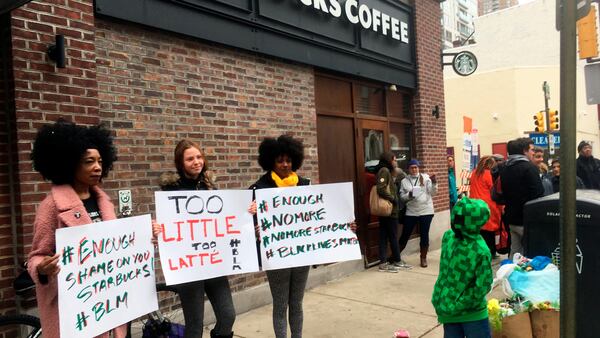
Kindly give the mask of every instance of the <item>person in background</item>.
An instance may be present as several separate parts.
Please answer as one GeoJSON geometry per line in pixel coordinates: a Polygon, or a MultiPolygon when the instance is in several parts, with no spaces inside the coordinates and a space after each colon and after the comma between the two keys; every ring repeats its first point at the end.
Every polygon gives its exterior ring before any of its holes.
{"type": "Polygon", "coordinates": [[[471,177],[470,184],[470,198],[483,200],[486,203],[490,210],[490,216],[487,222],[481,228],[480,233],[489,248],[492,257],[496,257],[496,250],[495,235],[501,226],[501,219],[503,207],[492,200],[491,193],[493,182],[491,173],[492,169],[496,166],[496,162],[492,156],[484,156],[479,161],[476,168],[471,177]]]}
{"type": "Polygon", "coordinates": [[[458,201],[451,213],[451,229],[444,233],[442,240],[439,274],[435,284],[431,300],[436,312],[439,322],[443,324],[444,330],[444,338],[491,338],[491,333],[488,317],[488,313],[486,296],[491,289],[493,278],[490,253],[484,241],[479,233],[481,226],[487,222],[490,215],[489,208],[484,201],[465,197],[458,201]]]}
{"type": "Polygon", "coordinates": [[[550,178],[548,176],[548,166],[543,162],[538,165],[540,177],[544,190],[544,196],[550,195],[554,192],[550,178]]]}
{"type": "Polygon", "coordinates": [[[533,151],[533,155],[531,161],[534,165],[539,167],[540,164],[544,162],[544,150],[540,147],[534,147],[533,151]]]}
{"type": "MultiPolygon", "coordinates": [[[[55,234],[57,229],[83,225],[116,219],[115,209],[109,197],[99,186],[103,178],[107,176],[116,160],[116,150],[109,130],[101,126],[84,127],[61,119],[54,124],[41,127],[37,134],[31,155],[34,169],[52,183],[51,191],[40,204],[37,210],[33,228],[33,240],[28,259],[27,269],[36,285],[36,295],[44,338],[60,338],[58,299],[58,285],[57,276],[60,270],[58,263],[60,254],[56,252],[55,234]]],[[[113,338],[124,338],[127,333],[127,324],[123,324],[108,332],[102,334],[97,337],[108,338],[112,332],[113,338]]]]}
{"type": "MultiPolygon", "coordinates": [[[[204,294],[206,294],[212,306],[216,319],[215,327],[210,331],[211,338],[220,338],[233,337],[232,329],[235,321],[236,314],[227,275],[219,277],[180,284],[174,286],[179,294],[185,322],[184,338],[193,338],[202,337],[203,333],[204,305],[204,294]]],[[[208,164],[200,145],[190,140],[184,139],[177,144],[174,150],[174,161],[176,172],[166,172],[161,175],[159,184],[162,191],[195,190],[211,190],[216,189],[212,172],[208,170],[208,164]]],[[[155,238],[159,236],[162,228],[154,222],[153,227],[153,234],[155,238]]]]}
{"type": "Polygon", "coordinates": [[[492,168],[491,172],[494,183],[499,175],[500,170],[504,164],[504,156],[501,154],[493,154],[492,156],[497,164],[492,168]]]}
{"type": "Polygon", "coordinates": [[[379,160],[376,179],[377,194],[382,198],[392,202],[392,213],[388,216],[379,216],[379,259],[380,257],[379,271],[397,273],[401,265],[397,237],[399,212],[400,200],[398,194],[398,187],[394,184],[397,164],[395,155],[389,151],[381,154],[379,160]],[[388,242],[391,248],[393,262],[391,264],[387,262],[387,253],[388,242]]]}
{"type": "Polygon", "coordinates": [[[548,195],[553,193],[551,181],[547,177],[548,167],[544,161],[544,150],[540,147],[534,147],[534,152],[532,160],[532,163],[538,167],[539,172],[539,176],[542,182],[542,185],[544,189],[544,196],[548,195]]]}
{"type": "MultiPolygon", "coordinates": [[[[437,182],[435,174],[430,176],[424,173],[420,173],[420,162],[413,158],[408,164],[408,176],[401,181],[400,197],[406,204],[406,214],[403,229],[399,241],[399,249],[400,253],[404,250],[415,226],[418,222],[420,233],[420,266],[424,268],[428,266],[427,261],[427,256],[429,245],[429,230],[434,214],[434,210],[432,197],[437,193],[437,182]]],[[[411,267],[400,259],[400,265],[411,267]]]]}
{"type": "Polygon", "coordinates": [[[577,148],[579,155],[577,159],[577,175],[583,182],[585,189],[591,189],[600,190],[600,160],[593,157],[592,152],[592,147],[590,143],[586,141],[581,141],[577,148]]]}
{"type": "MultiPolygon", "coordinates": [[[[558,158],[557,158],[552,161],[552,175],[550,179],[552,186],[554,194],[555,193],[560,191],[560,162],[558,158]]],[[[584,189],[584,185],[582,180],[577,176],[576,177],[576,189],[584,189]]]]}
{"type": "Polygon", "coordinates": [[[458,198],[456,183],[455,168],[454,169],[455,165],[454,157],[452,156],[447,156],[448,173],[449,197],[450,205],[450,209],[452,209],[458,198]]]}
{"type": "Polygon", "coordinates": [[[525,203],[529,201],[543,196],[544,190],[539,175],[539,170],[537,166],[532,163],[533,155],[533,141],[528,138],[524,137],[509,141],[507,145],[508,155],[508,159],[500,171],[501,186],[505,203],[505,220],[509,226],[511,237],[511,255],[516,253],[527,254],[523,252],[523,211],[525,203]]]}

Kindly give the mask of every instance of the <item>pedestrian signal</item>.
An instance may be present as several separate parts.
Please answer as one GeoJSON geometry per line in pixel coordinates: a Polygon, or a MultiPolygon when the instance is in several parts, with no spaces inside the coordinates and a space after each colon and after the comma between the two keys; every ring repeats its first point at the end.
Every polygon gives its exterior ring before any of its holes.
{"type": "Polygon", "coordinates": [[[599,53],[598,48],[597,16],[596,11],[594,7],[592,7],[588,14],[582,18],[577,21],[578,40],[579,48],[579,58],[584,59],[597,57],[599,53]]]}
{"type": "Polygon", "coordinates": [[[549,110],[549,117],[548,126],[548,130],[553,131],[559,130],[559,114],[557,110],[549,110]]]}
{"type": "Polygon", "coordinates": [[[545,130],[544,115],[544,111],[540,111],[533,116],[534,120],[534,124],[536,125],[535,130],[537,132],[544,132],[545,130]]]}

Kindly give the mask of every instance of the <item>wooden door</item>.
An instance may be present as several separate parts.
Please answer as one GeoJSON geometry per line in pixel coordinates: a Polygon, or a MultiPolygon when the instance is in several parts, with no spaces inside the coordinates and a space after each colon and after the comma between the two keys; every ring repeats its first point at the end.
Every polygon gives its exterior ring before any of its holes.
{"type": "Polygon", "coordinates": [[[378,263],[379,259],[378,251],[379,249],[379,225],[377,217],[371,216],[369,212],[369,204],[368,202],[370,190],[375,183],[376,172],[372,169],[378,164],[378,157],[387,149],[389,149],[389,136],[388,123],[384,121],[361,119],[357,119],[357,159],[358,173],[356,181],[358,186],[358,200],[360,205],[357,209],[357,219],[360,225],[359,234],[364,250],[365,259],[367,266],[378,263]]]}

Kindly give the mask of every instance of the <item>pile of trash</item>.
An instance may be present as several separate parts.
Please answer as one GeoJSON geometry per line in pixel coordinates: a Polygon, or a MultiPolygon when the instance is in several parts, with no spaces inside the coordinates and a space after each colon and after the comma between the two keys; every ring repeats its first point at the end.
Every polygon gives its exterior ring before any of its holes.
{"type": "MultiPolygon", "coordinates": [[[[501,266],[497,272],[493,287],[500,286],[507,298],[502,300],[490,299],[488,303],[489,320],[494,331],[503,331],[509,317],[519,318],[518,330],[521,337],[535,337],[535,330],[536,324],[532,318],[540,317],[539,311],[553,311],[554,313],[543,314],[544,320],[548,320],[548,314],[552,314],[552,321],[558,321],[558,312],[560,308],[560,273],[558,268],[549,257],[539,256],[529,259],[516,252],[512,260],[508,259],[501,262],[501,266]],[[537,313],[530,318],[529,313],[537,313]]],[[[558,328],[558,323],[552,323],[550,326],[558,328]]],[[[548,328],[548,323],[542,323],[544,327],[548,328]]]]}

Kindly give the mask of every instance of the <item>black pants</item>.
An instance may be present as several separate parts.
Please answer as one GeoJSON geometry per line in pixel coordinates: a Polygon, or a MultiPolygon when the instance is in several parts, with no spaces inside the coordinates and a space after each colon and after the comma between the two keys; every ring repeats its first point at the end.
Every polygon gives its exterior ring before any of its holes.
{"type": "Polygon", "coordinates": [[[381,264],[386,262],[387,243],[389,242],[391,248],[392,254],[392,258],[394,262],[400,262],[400,257],[398,244],[397,237],[398,239],[397,226],[397,218],[393,217],[379,217],[379,256],[381,264]]]}
{"type": "Polygon", "coordinates": [[[485,241],[489,249],[492,256],[496,256],[495,232],[493,231],[479,230],[481,235],[485,241]]]}

